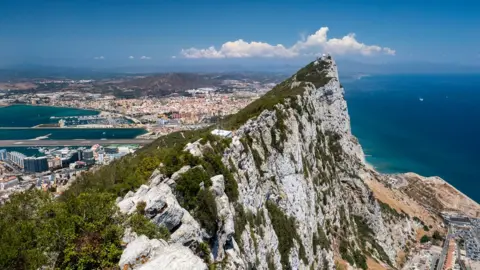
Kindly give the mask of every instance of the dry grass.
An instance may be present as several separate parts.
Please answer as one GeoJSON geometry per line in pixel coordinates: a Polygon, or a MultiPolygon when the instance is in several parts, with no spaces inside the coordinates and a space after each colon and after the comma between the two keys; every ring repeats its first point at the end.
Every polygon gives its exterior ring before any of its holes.
{"type": "Polygon", "coordinates": [[[400,251],[397,253],[396,262],[398,266],[403,266],[407,260],[407,255],[404,251],[400,251]]]}
{"type": "Polygon", "coordinates": [[[369,270],[383,270],[390,269],[390,268],[383,265],[374,260],[373,258],[369,257],[367,259],[367,265],[369,270]]]}
{"type": "Polygon", "coordinates": [[[347,270],[349,266],[349,264],[345,261],[339,257],[335,256],[335,264],[336,270],[347,270]]]}
{"type": "Polygon", "coordinates": [[[404,194],[398,190],[391,189],[387,187],[382,183],[375,179],[365,179],[365,182],[373,192],[376,199],[384,203],[386,203],[399,212],[403,212],[407,214],[412,218],[415,216],[419,218],[428,225],[431,225],[434,229],[443,230],[441,226],[442,222],[440,218],[435,216],[414,200],[409,198],[404,194]]]}

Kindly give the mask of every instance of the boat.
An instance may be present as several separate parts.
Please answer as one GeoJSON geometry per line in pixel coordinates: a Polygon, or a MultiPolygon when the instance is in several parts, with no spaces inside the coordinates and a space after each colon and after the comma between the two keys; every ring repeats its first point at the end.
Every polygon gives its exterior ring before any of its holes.
{"type": "Polygon", "coordinates": [[[424,99],[423,98],[419,98],[420,101],[424,101],[424,99]]]}

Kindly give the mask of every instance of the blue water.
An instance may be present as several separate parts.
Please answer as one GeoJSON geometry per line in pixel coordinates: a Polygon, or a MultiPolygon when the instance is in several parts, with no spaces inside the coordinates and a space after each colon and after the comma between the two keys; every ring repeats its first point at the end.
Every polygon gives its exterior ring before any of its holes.
{"type": "Polygon", "coordinates": [[[344,86],[354,135],[358,137],[369,162],[381,172],[390,173],[415,172],[425,176],[440,176],[476,201],[480,201],[480,143],[479,139],[480,129],[480,75],[398,75],[394,76],[379,76],[365,77],[359,80],[341,80],[344,86]]]}
{"type": "MultiPolygon", "coordinates": [[[[83,129],[45,129],[0,129],[0,140],[21,140],[32,139],[50,134],[49,139],[58,139],[62,140],[75,139],[129,139],[145,133],[144,129],[83,129]]],[[[32,127],[40,124],[53,123],[57,123],[59,119],[50,119],[51,116],[62,117],[69,116],[92,115],[98,115],[97,111],[70,108],[64,108],[41,106],[15,105],[16,106],[0,107],[0,127],[32,127]]]]}
{"type": "Polygon", "coordinates": [[[88,110],[69,108],[64,108],[44,106],[15,105],[14,105],[12,106],[4,107],[0,107],[0,127],[32,127],[41,124],[54,123],[58,123],[58,119],[50,119],[51,116],[61,117],[68,116],[93,115],[97,115],[100,113],[92,110],[88,110]]]}

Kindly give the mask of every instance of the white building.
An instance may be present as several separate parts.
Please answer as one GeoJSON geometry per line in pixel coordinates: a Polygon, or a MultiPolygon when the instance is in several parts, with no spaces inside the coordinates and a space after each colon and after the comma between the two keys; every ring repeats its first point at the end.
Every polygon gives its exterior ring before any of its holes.
{"type": "Polygon", "coordinates": [[[229,138],[233,136],[232,131],[224,130],[223,130],[216,129],[212,130],[211,134],[222,137],[229,138]]]}

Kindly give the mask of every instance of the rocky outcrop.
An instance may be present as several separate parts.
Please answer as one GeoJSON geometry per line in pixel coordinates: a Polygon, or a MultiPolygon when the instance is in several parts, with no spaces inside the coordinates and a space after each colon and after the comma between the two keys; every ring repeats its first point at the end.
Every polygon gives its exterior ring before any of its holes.
{"type": "MultiPolygon", "coordinates": [[[[303,95],[290,99],[283,104],[276,105],[274,110],[265,111],[238,129],[230,147],[225,152],[223,159],[225,164],[234,164],[240,193],[239,203],[249,212],[255,216],[262,215],[265,220],[263,224],[248,224],[241,234],[241,243],[235,243],[241,248],[230,251],[244,260],[241,268],[247,268],[252,265],[265,270],[271,264],[278,268],[287,261],[292,269],[318,268],[334,268],[334,253],[347,258],[355,256],[351,251],[372,250],[371,255],[381,261],[395,265],[397,252],[405,247],[408,240],[413,238],[412,224],[408,218],[400,214],[393,216],[383,213],[382,209],[361,177],[365,171],[364,155],[358,141],[352,136],[347,108],[339,81],[336,65],[332,59],[322,59],[329,64],[324,72],[332,79],[324,86],[317,89],[313,84],[307,84],[303,95]],[[274,202],[286,216],[295,220],[295,226],[298,236],[290,251],[282,254],[282,233],[273,225],[275,221],[267,206],[268,201],[274,202]],[[325,247],[317,243],[323,232],[330,245],[325,247]],[[288,256],[288,260],[282,260],[282,256],[288,256]]],[[[290,83],[292,88],[296,86],[295,77],[290,83]]],[[[293,232],[285,237],[295,238],[293,232]]],[[[356,262],[358,268],[362,262],[356,262]]]]}
{"type": "Polygon", "coordinates": [[[190,249],[179,244],[169,245],[164,240],[149,239],[145,236],[141,235],[128,244],[121,257],[119,264],[120,269],[126,270],[133,269],[131,270],[176,269],[191,269],[200,270],[207,269],[207,267],[201,259],[194,255],[190,249]]]}
{"type": "Polygon", "coordinates": [[[135,212],[136,206],[139,202],[146,202],[145,215],[152,220],[155,224],[165,226],[167,229],[172,230],[180,224],[185,211],[178,203],[169,186],[161,182],[159,185],[153,186],[142,185],[134,194],[127,194],[124,200],[120,201],[118,204],[121,212],[125,214],[131,214],[135,212]]]}
{"type": "MultiPolygon", "coordinates": [[[[295,91],[296,95],[289,95],[276,105],[268,108],[239,127],[231,140],[218,156],[231,175],[217,175],[211,178],[211,185],[207,186],[205,182],[200,183],[200,190],[208,190],[213,195],[216,208],[216,235],[208,235],[188,211],[181,207],[172,191],[181,175],[194,168],[185,166],[168,178],[156,170],[148,186],[144,185],[134,192],[128,194],[117,203],[123,213],[130,214],[134,212],[139,201],[146,201],[145,214],[156,224],[166,226],[172,233],[169,244],[141,238],[141,250],[133,241],[128,245],[121,262],[134,265],[139,256],[147,257],[149,264],[158,263],[157,269],[194,269],[190,268],[176,268],[179,264],[162,265],[171,258],[198,260],[198,246],[208,245],[208,255],[203,257],[205,262],[216,263],[217,269],[335,269],[336,262],[349,264],[357,268],[366,268],[367,255],[370,261],[376,260],[385,265],[397,266],[397,254],[407,248],[408,243],[415,240],[415,227],[419,225],[412,221],[409,216],[379,201],[366,183],[378,175],[365,164],[363,150],[351,133],[349,116],[335,62],[329,57],[324,57],[310,64],[279,86],[284,92],[295,91]],[[227,195],[226,186],[230,176],[238,185],[238,195],[233,198],[227,195]],[[172,255],[172,250],[183,255],[172,255]]],[[[211,152],[215,145],[198,140],[185,146],[183,150],[198,158],[203,158],[207,149],[211,152]]]]}

